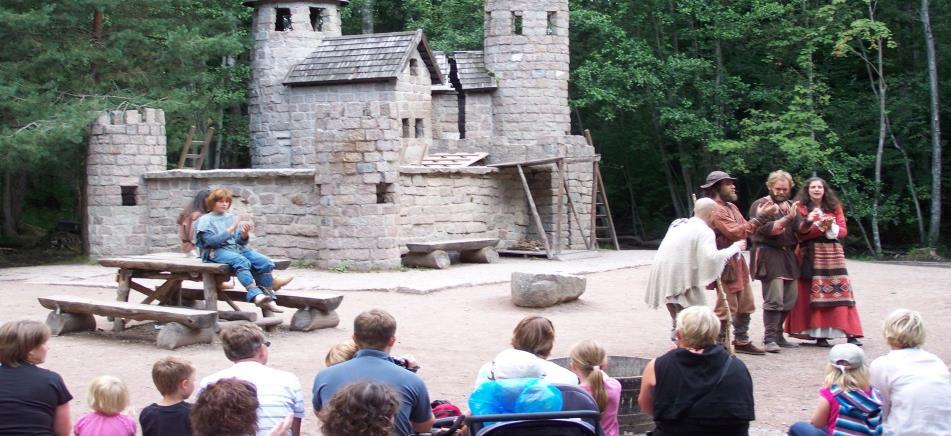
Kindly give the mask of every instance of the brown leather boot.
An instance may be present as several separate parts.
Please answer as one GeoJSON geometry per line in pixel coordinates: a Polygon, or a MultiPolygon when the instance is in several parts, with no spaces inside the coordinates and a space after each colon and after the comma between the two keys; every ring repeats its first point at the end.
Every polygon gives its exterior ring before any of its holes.
{"type": "Polygon", "coordinates": [[[283,277],[277,276],[273,276],[272,285],[272,291],[278,291],[287,284],[291,282],[296,276],[290,275],[292,276],[283,277]]]}
{"type": "Polygon", "coordinates": [[[254,304],[264,309],[277,313],[282,313],[283,311],[276,305],[271,297],[263,293],[258,295],[254,299],[254,304]]]}

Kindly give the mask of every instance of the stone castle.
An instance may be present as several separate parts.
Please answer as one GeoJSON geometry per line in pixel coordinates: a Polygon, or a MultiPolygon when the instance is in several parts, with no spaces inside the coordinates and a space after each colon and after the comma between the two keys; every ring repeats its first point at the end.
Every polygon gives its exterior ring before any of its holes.
{"type": "Polygon", "coordinates": [[[87,169],[87,233],[92,256],[135,254],[173,250],[178,244],[174,224],[179,210],[200,188],[225,187],[236,193],[235,210],[253,213],[256,224],[254,246],[266,254],[292,258],[318,267],[360,270],[399,268],[405,242],[482,237],[500,238],[503,248],[519,241],[538,239],[541,232],[564,248],[583,248],[591,230],[591,220],[567,214],[568,197],[583,214],[591,208],[594,152],[581,136],[571,136],[568,100],[569,54],[568,0],[486,0],[484,51],[440,52],[431,50],[423,31],[341,36],[340,10],[347,0],[247,0],[244,5],[254,8],[251,86],[249,106],[252,170],[166,170],[164,116],[160,110],[115,112],[101,115],[92,126],[87,169]],[[552,164],[523,167],[541,222],[533,221],[520,174],[507,163],[566,157],[563,182],[552,164]],[[485,155],[474,166],[444,165],[427,157],[456,153],[485,155]],[[569,224],[555,227],[557,213],[569,224]],[[567,198],[557,194],[567,184],[567,198]]]}

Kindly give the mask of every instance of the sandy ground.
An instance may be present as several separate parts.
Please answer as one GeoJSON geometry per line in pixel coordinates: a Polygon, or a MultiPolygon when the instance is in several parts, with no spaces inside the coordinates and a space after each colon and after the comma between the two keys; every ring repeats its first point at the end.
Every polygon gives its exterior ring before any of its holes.
{"type": "MultiPolygon", "coordinates": [[[[647,309],[642,301],[649,270],[645,265],[587,274],[587,290],[580,300],[546,309],[521,309],[510,304],[508,283],[458,287],[425,294],[343,291],[345,299],[338,311],[342,321],[338,327],[306,333],[281,330],[271,334],[270,365],[296,374],[302,383],[309,408],[310,388],[330,346],[351,336],[353,316],[373,307],[389,310],[399,321],[395,354],[412,354],[422,365],[419,375],[427,382],[432,399],[445,399],[463,405],[479,366],[507,346],[513,326],[524,316],[537,314],[553,319],[557,335],[553,357],[565,356],[574,342],[593,337],[607,347],[609,354],[654,357],[668,350],[669,317],[666,312],[647,309]]],[[[100,331],[53,338],[46,366],[62,375],[76,399],[72,403],[74,419],[88,410],[85,392],[90,379],[108,373],[125,379],[131,390],[134,407],[138,410],[160,398],[149,377],[153,361],[170,353],[192,361],[201,377],[228,366],[219,344],[188,346],[171,352],[154,347],[155,330],[149,323],[116,336],[104,318],[98,318],[100,331]]],[[[923,312],[931,335],[925,348],[947,361],[951,360],[951,342],[944,337],[951,329],[951,298],[947,294],[951,280],[951,268],[890,265],[864,262],[848,262],[866,335],[865,350],[870,359],[888,352],[880,334],[881,319],[893,308],[904,307],[923,312]]],[[[783,434],[791,423],[810,416],[823,374],[827,349],[805,347],[767,356],[740,356],[750,369],[754,380],[757,419],[753,424],[753,434],[783,434]]],[[[20,317],[43,320],[48,312],[35,301],[37,296],[65,293],[107,300],[115,298],[112,288],[34,284],[28,269],[17,269],[16,275],[2,269],[0,321],[20,317]]],[[[304,435],[320,435],[316,418],[309,412],[303,423],[304,435]]],[[[754,314],[753,337],[762,340],[761,311],[754,314]]],[[[95,266],[68,267],[62,269],[102,271],[95,266]]],[[[43,266],[44,275],[57,268],[43,266]]],[[[453,274],[453,268],[440,273],[453,274]]],[[[292,313],[282,314],[288,321],[292,313]]]]}

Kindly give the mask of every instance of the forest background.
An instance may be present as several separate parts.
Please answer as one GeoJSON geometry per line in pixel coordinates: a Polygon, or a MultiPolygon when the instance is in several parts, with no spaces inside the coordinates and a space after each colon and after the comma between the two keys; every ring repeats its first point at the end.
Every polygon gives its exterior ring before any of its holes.
{"type": "MultiPolygon", "coordinates": [[[[589,128],[599,154],[618,233],[638,241],[661,238],[670,220],[689,214],[689,199],[710,169],[724,169],[739,178],[740,210],[766,192],[764,181],[770,170],[787,169],[801,182],[813,174],[827,178],[845,202],[854,252],[878,256],[927,246],[946,256],[951,227],[941,218],[948,209],[948,171],[940,153],[947,141],[939,128],[951,121],[939,101],[951,101],[951,83],[946,74],[951,55],[951,0],[888,1],[844,0],[571,0],[571,63],[570,100],[574,134],[589,128]]],[[[87,130],[93,111],[156,107],[166,111],[170,163],[175,163],[189,125],[217,128],[206,168],[249,167],[247,114],[251,9],[234,0],[5,0],[0,7],[0,198],[3,245],[48,244],[48,239],[36,238],[63,221],[78,222],[87,130]]],[[[424,29],[434,49],[449,51],[482,49],[483,0],[353,0],[343,11],[344,34],[424,29]]]]}

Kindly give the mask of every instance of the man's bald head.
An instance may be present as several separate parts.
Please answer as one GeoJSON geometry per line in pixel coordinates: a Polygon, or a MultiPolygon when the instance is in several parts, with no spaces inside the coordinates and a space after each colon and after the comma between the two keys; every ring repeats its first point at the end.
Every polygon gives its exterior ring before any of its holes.
{"type": "Polygon", "coordinates": [[[718,204],[715,201],[709,198],[700,198],[695,202],[694,207],[694,216],[700,219],[709,224],[712,218],[713,213],[718,204]]]}

